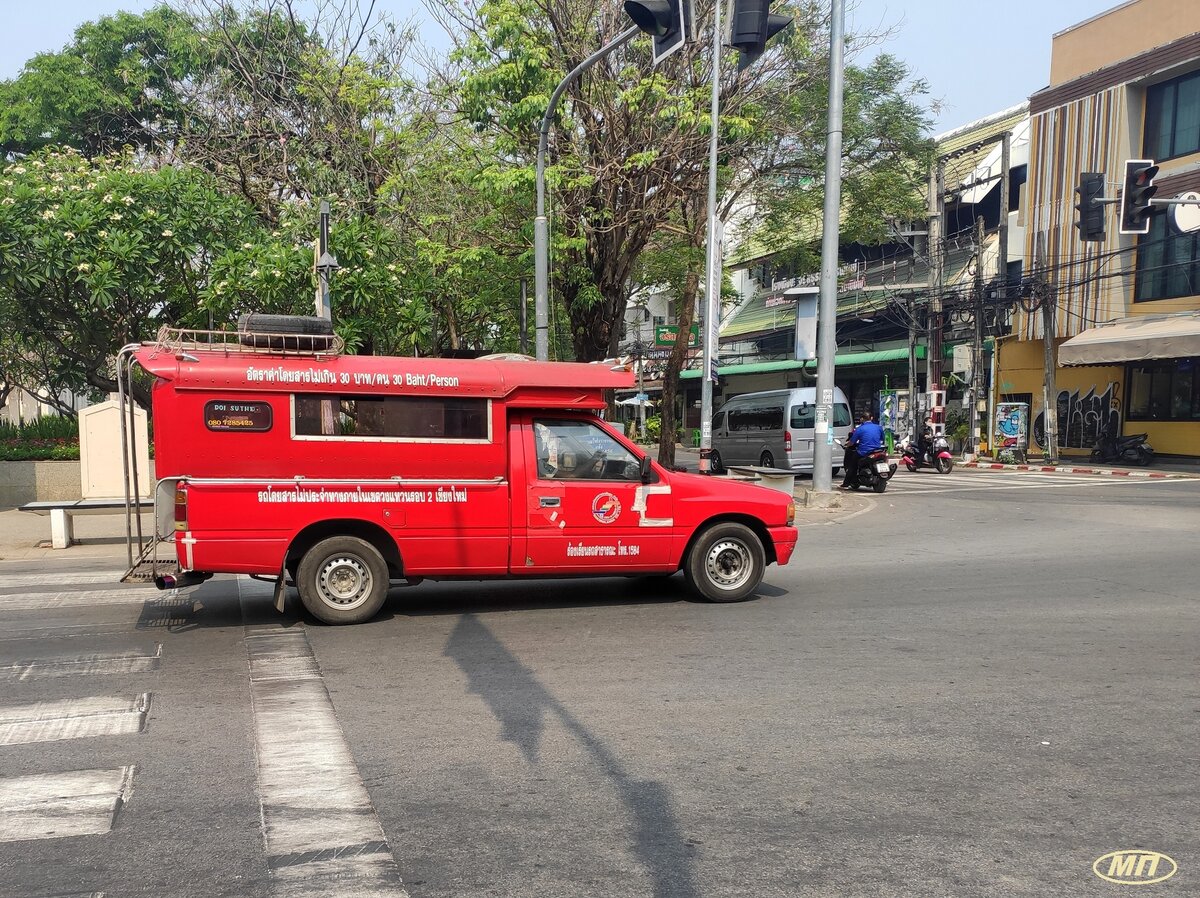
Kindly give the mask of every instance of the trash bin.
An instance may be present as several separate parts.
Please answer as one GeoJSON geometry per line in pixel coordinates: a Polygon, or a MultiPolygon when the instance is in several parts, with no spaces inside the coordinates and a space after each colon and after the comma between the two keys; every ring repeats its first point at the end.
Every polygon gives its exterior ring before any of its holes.
{"type": "Polygon", "coordinates": [[[698,429],[693,429],[692,434],[692,448],[699,448],[701,445],[701,431],[698,429]]]}

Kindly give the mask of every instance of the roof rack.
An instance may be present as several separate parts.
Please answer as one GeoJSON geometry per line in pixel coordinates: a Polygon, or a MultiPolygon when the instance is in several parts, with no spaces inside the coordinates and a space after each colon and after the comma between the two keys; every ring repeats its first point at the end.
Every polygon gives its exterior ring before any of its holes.
{"type": "Polygon", "coordinates": [[[344,352],[344,341],[337,334],[313,334],[231,330],[208,330],[162,326],[152,344],[155,349],[175,354],[187,351],[219,351],[227,353],[263,354],[285,356],[338,356],[344,352]]]}

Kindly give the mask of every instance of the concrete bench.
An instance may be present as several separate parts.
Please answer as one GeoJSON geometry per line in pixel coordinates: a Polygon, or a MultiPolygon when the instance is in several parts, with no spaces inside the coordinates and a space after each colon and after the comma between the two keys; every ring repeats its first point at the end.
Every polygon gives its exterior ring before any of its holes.
{"type": "MultiPolygon", "coordinates": [[[[52,547],[56,549],[67,548],[73,541],[73,516],[78,515],[113,514],[124,513],[127,504],[121,499],[82,499],[62,502],[48,501],[39,501],[20,506],[19,510],[43,516],[50,515],[52,547]]],[[[135,504],[138,512],[153,510],[154,504],[151,499],[140,499],[135,504]]]]}
{"type": "Polygon", "coordinates": [[[790,469],[770,468],[759,466],[743,466],[729,465],[726,470],[739,479],[757,483],[761,485],[790,495],[794,493],[794,489],[796,473],[790,469]]]}

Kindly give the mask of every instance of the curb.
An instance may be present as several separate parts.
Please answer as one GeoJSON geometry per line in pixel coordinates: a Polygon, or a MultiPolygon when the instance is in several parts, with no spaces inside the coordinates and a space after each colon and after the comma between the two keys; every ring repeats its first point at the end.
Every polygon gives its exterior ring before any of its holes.
{"type": "Polygon", "coordinates": [[[1140,471],[1117,469],[1046,465],[1011,464],[973,461],[958,464],[958,467],[991,470],[1010,470],[1031,472],[1062,473],[1090,475],[1105,475],[1140,478],[1159,479],[1177,478],[1186,479],[1189,475],[1178,473],[1140,471]]]}

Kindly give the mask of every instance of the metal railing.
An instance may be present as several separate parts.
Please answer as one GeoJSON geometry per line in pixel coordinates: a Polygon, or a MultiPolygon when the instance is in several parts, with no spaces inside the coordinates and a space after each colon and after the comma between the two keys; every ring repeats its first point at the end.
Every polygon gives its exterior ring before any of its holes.
{"type": "Polygon", "coordinates": [[[289,334],[257,331],[209,330],[162,326],[154,340],[146,344],[162,351],[172,353],[195,351],[220,351],[228,353],[246,353],[288,356],[338,356],[345,351],[344,341],[337,334],[289,334]]]}

